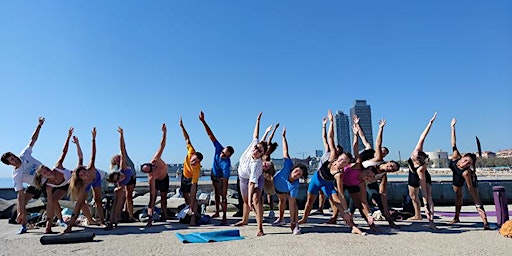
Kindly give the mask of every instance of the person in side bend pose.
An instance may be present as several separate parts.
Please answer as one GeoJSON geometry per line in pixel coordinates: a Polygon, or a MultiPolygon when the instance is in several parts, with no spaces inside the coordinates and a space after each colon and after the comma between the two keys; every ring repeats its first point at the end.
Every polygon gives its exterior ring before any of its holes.
{"type": "Polygon", "coordinates": [[[110,221],[106,229],[109,230],[117,227],[118,223],[121,218],[121,212],[125,203],[125,196],[127,192],[127,187],[131,180],[132,175],[133,171],[128,165],[125,140],[124,139],[124,133],[123,129],[119,126],[118,131],[120,135],[120,153],[121,151],[119,162],[120,167],[118,171],[111,172],[108,177],[108,181],[115,184],[116,186],[114,190],[114,202],[110,216],[110,221]]]}
{"type": "Polygon", "coordinates": [[[26,205],[30,199],[34,198],[36,199],[40,197],[42,190],[37,188],[33,185],[36,169],[41,165],[40,161],[32,157],[32,149],[38,138],[40,130],[45,120],[43,117],[39,117],[37,126],[27,147],[20,153],[19,157],[11,152],[7,152],[2,155],[1,160],[4,164],[13,166],[12,179],[13,179],[14,189],[17,194],[17,213],[16,222],[21,224],[20,228],[17,232],[17,234],[22,234],[27,232],[27,216],[26,205]],[[26,190],[24,190],[23,183],[29,184],[26,190]]]}
{"type": "Polygon", "coordinates": [[[437,115],[437,111],[430,120],[427,126],[421,135],[416,146],[407,162],[409,167],[408,178],[408,185],[409,195],[412,200],[415,212],[413,217],[409,218],[409,220],[422,220],[421,211],[421,206],[419,196],[419,191],[421,188],[423,202],[425,206],[425,212],[431,229],[436,229],[434,222],[434,204],[432,198],[431,176],[427,169],[428,155],[423,150],[423,144],[437,115]]]}
{"type": "Polygon", "coordinates": [[[288,145],[286,137],[286,128],[283,127],[282,137],[283,155],[284,163],[282,169],[276,172],[274,176],[274,183],[276,192],[279,199],[279,216],[274,225],[277,226],[285,225],[284,214],[286,206],[286,201],[288,199],[290,216],[290,227],[293,234],[297,235],[301,234],[298,222],[298,206],[295,198],[298,196],[299,186],[299,178],[307,179],[308,171],[306,166],[302,164],[298,164],[294,165],[289,155],[288,149],[288,145]]]}
{"type": "Polygon", "coordinates": [[[210,139],[213,143],[215,150],[211,175],[212,184],[214,188],[215,197],[215,201],[216,211],[212,218],[219,217],[219,204],[221,205],[223,214],[222,218],[221,225],[227,225],[227,219],[226,215],[227,209],[227,196],[228,182],[231,172],[231,163],[230,158],[233,154],[234,150],[232,146],[223,147],[221,143],[217,139],[206,122],[204,117],[204,113],[201,111],[198,119],[202,122],[205,129],[210,139]],[[222,199],[222,203],[220,203],[221,197],[222,199]]]}
{"type": "Polygon", "coordinates": [[[340,187],[339,184],[336,188],[339,194],[344,192],[344,189],[348,190],[351,198],[355,205],[359,210],[361,214],[373,231],[378,231],[378,229],[371,214],[370,208],[367,199],[366,182],[374,179],[375,175],[371,168],[364,168],[362,164],[362,159],[360,158],[358,146],[359,145],[358,138],[359,127],[355,123],[353,126],[353,148],[355,163],[350,164],[343,169],[343,173],[342,180],[337,180],[337,182],[342,182],[344,186],[340,187]]]}
{"type": "Polygon", "coordinates": [[[165,148],[166,144],[166,137],[167,131],[165,122],[163,123],[161,128],[162,132],[162,137],[161,141],[160,146],[155,154],[149,163],[145,163],[141,165],[141,171],[142,171],[148,174],[148,181],[150,188],[150,199],[148,207],[148,221],[146,227],[151,227],[153,220],[153,215],[155,210],[155,206],[157,191],[160,191],[161,204],[162,216],[164,219],[168,219],[167,210],[167,193],[169,189],[169,176],[167,172],[167,164],[163,161],[161,157],[165,148]]]}
{"type": "Polygon", "coordinates": [[[257,117],[256,123],[253,134],[253,140],[241,156],[239,161],[238,174],[240,181],[240,190],[243,197],[244,204],[243,205],[243,219],[235,224],[235,226],[240,226],[247,225],[250,211],[254,207],[258,229],[257,236],[263,236],[264,234],[262,225],[263,221],[262,189],[264,184],[264,178],[262,174],[263,170],[262,156],[267,150],[267,145],[265,141],[259,141],[259,127],[262,114],[261,111],[257,117]]]}
{"type": "MultiPolygon", "coordinates": [[[[88,226],[89,225],[95,225],[102,224],[94,220],[90,211],[89,204],[87,200],[88,199],[86,199],[81,209],[82,213],[86,217],[88,226]]],[[[77,166],[82,166],[83,164],[83,153],[80,146],[79,140],[77,136],[73,136],[72,138],[72,142],[76,145],[78,161],[77,162],[77,166]]],[[[69,187],[68,189],[68,195],[69,193],[69,187]]],[[[71,178],[70,181],[71,183],[71,178]]]]}
{"type": "MultiPolygon", "coordinates": [[[[367,156],[362,156],[361,158],[363,167],[366,168],[372,166],[376,168],[373,168],[376,178],[374,182],[369,182],[367,186],[372,199],[376,202],[380,210],[392,228],[399,228],[394,222],[389,211],[386,194],[387,186],[387,172],[395,172],[399,170],[399,164],[395,161],[384,161],[384,155],[382,144],[383,130],[386,123],[386,119],[381,119],[379,122],[379,130],[376,139],[376,144],[374,156],[368,160],[364,160],[367,156]],[[380,184],[376,181],[380,179],[380,184]]],[[[366,141],[364,134],[359,124],[359,119],[355,114],[353,117],[353,123],[357,126],[359,137],[361,137],[362,141],[366,141]]]]}
{"type": "Polygon", "coordinates": [[[453,189],[455,193],[455,214],[453,220],[449,223],[452,224],[460,222],[459,218],[462,204],[463,202],[463,192],[462,188],[466,182],[466,184],[478,212],[483,222],[485,231],[486,230],[490,229],[486,213],[479,197],[478,192],[478,183],[476,173],[476,155],[472,153],[461,154],[457,148],[456,143],[456,137],[455,126],[457,121],[454,117],[451,122],[451,143],[453,151],[452,157],[449,166],[453,173],[453,189]]]}
{"type": "Polygon", "coordinates": [[[96,146],[96,130],[95,126],[92,130],[92,149],[91,158],[88,166],[79,165],[73,172],[69,184],[69,191],[72,201],[76,201],[71,217],[67,223],[67,228],[63,231],[64,233],[71,232],[73,226],[77,219],[79,211],[81,210],[86,203],[86,199],[89,192],[92,188],[92,191],[95,203],[96,211],[98,215],[100,223],[105,224],[104,215],[102,204],[102,188],[101,190],[102,179],[100,171],[95,168],[96,146]]]}
{"type": "Polygon", "coordinates": [[[63,167],[63,163],[67,154],[70,140],[74,130],[72,126],[68,131],[68,133],[62,152],[53,169],[51,169],[44,165],[40,165],[37,170],[34,179],[34,184],[36,188],[41,189],[45,186],[47,200],[46,213],[47,220],[46,225],[45,234],[53,233],[52,228],[54,216],[57,216],[57,222],[60,226],[67,227],[66,223],[63,220],[61,211],[62,211],[59,201],[66,196],[69,186],[69,182],[71,178],[71,171],[63,167]]]}
{"type": "MultiPolygon", "coordinates": [[[[135,222],[133,211],[133,192],[135,188],[136,184],[136,171],[135,166],[133,162],[130,158],[127,152],[125,159],[128,169],[129,167],[132,171],[130,180],[127,183],[125,189],[125,198],[124,211],[128,212],[129,218],[128,222],[135,222]]],[[[120,162],[121,158],[121,154],[115,154],[111,159],[111,163],[110,168],[111,172],[115,172],[120,170],[121,168],[120,162]]]]}
{"type": "MultiPolygon", "coordinates": [[[[329,144],[327,136],[326,126],[328,119],[326,116],[322,121],[322,138],[324,146],[324,153],[321,158],[318,166],[316,170],[320,169],[323,164],[324,163],[329,160],[330,154],[329,144]]],[[[333,200],[341,201],[335,193],[329,198],[329,203],[333,212],[333,214],[329,220],[325,224],[336,224],[337,219],[338,215],[338,212],[334,206],[333,200]]],[[[317,214],[323,214],[323,209],[325,202],[327,198],[323,191],[324,190],[319,190],[319,195],[318,199],[319,201],[319,205],[317,211],[313,212],[312,215],[317,214]]],[[[336,157],[340,156],[344,151],[342,146],[336,144],[336,157]]]]}
{"type": "Polygon", "coordinates": [[[187,154],[184,161],[183,168],[183,174],[181,180],[181,187],[180,189],[185,199],[186,204],[189,205],[189,212],[192,216],[189,224],[193,226],[197,225],[196,220],[200,217],[200,213],[198,210],[198,204],[196,199],[197,195],[197,183],[200,175],[201,163],[203,156],[200,152],[196,152],[191,142],[188,134],[183,124],[181,116],[179,122],[186,144],[187,150],[187,154]]]}
{"type": "Polygon", "coordinates": [[[263,175],[265,179],[263,190],[264,194],[266,194],[268,205],[269,203],[269,212],[268,217],[272,222],[275,220],[274,203],[274,196],[276,193],[273,178],[275,174],[275,167],[271,160],[271,155],[276,149],[278,145],[276,142],[272,142],[275,132],[279,126],[279,122],[274,126],[269,126],[266,130],[261,140],[263,141],[267,141],[268,149],[264,154],[262,158],[263,164],[263,175]],[[266,138],[268,134],[272,130],[271,134],[267,140],[266,138]]]}
{"type": "Polygon", "coordinates": [[[321,168],[315,172],[309,183],[307,195],[307,200],[302,219],[297,223],[302,224],[306,222],[316,199],[320,189],[328,196],[331,201],[335,184],[333,183],[336,179],[336,185],[341,193],[338,193],[339,201],[332,200],[332,201],[335,206],[342,214],[344,220],[351,228],[351,232],[355,234],[364,234],[361,230],[355,226],[349,211],[345,197],[343,193],[343,189],[342,172],[344,167],[348,166],[351,162],[352,157],[351,157],[350,153],[345,152],[336,157],[336,150],[334,144],[334,126],[332,113],[329,109],[328,116],[330,122],[328,136],[330,155],[329,160],[324,163],[321,168]]]}

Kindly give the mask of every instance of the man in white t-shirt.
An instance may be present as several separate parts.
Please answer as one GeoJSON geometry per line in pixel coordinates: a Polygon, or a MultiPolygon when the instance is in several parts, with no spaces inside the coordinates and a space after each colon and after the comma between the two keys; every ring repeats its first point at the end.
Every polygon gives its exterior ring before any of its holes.
{"type": "Polygon", "coordinates": [[[32,148],[37,140],[40,130],[45,120],[43,117],[40,117],[38,125],[32,136],[31,140],[27,147],[21,152],[19,157],[11,152],[7,152],[2,155],[1,160],[4,164],[13,166],[14,168],[12,175],[14,185],[14,189],[17,194],[17,216],[16,221],[22,225],[17,234],[22,234],[27,232],[26,224],[27,222],[27,212],[25,207],[28,201],[32,198],[39,198],[42,191],[41,189],[37,189],[33,186],[34,182],[34,178],[37,168],[42,165],[41,162],[32,157],[32,148]],[[29,184],[26,190],[24,190],[23,183],[29,184]]]}

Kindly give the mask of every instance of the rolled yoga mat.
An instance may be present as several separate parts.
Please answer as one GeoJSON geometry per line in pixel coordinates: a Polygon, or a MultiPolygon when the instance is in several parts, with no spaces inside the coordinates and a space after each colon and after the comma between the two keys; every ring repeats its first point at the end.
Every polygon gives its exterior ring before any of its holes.
{"type": "Polygon", "coordinates": [[[53,244],[60,244],[75,243],[88,242],[92,242],[94,237],[95,237],[95,233],[87,232],[78,232],[74,233],[69,233],[58,235],[44,235],[40,238],[40,242],[42,245],[53,244]]]}

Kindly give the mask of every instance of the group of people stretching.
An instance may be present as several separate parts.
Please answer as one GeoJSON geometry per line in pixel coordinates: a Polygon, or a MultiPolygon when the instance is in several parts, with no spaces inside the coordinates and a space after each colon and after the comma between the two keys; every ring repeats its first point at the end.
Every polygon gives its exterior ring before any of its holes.
{"type": "MultiPolygon", "coordinates": [[[[289,207],[289,226],[293,234],[301,234],[300,225],[307,221],[319,193],[328,198],[334,212],[328,223],[335,223],[340,216],[354,234],[366,234],[354,223],[353,216],[356,207],[372,231],[379,231],[371,212],[369,199],[377,205],[391,228],[400,228],[393,222],[386,199],[387,173],[399,171],[399,162],[383,160],[389,150],[382,146],[383,131],[386,121],[380,119],[375,149],[366,139],[357,116],[352,117],[352,154],[335,145],[333,115],[330,109],[322,122],[322,136],[325,152],[317,169],[309,180],[306,205],[300,220],[297,200],[301,180],[308,181],[308,167],[302,164],[294,164],[290,157],[285,126],[282,130],[283,168],[276,171],[270,155],[277,149],[277,143],[273,143],[272,139],[279,125],[269,126],[260,141],[259,130],[262,113],[258,114],[251,142],[240,157],[238,168],[238,183],[242,201],[242,219],[233,225],[247,226],[251,210],[256,214],[257,236],[263,236],[263,191],[270,195],[277,194],[279,213],[272,225],[281,226],[286,224],[284,216],[287,203],[289,207]],[[364,150],[359,151],[359,137],[364,145],[364,150]]],[[[83,155],[78,138],[73,135],[73,126],[68,131],[62,153],[52,169],[32,157],[32,150],[45,119],[41,117],[27,147],[18,156],[10,152],[4,153],[1,158],[3,164],[14,166],[13,175],[14,188],[17,194],[17,212],[16,221],[21,224],[18,234],[27,232],[27,214],[26,205],[30,199],[40,197],[43,193],[47,199],[46,213],[47,219],[45,233],[53,233],[52,226],[59,225],[65,227],[64,232],[70,232],[81,211],[90,224],[104,225],[106,230],[116,228],[123,210],[129,213],[129,221],[134,221],[133,210],[133,193],[136,183],[135,167],[127,153],[123,129],[118,127],[120,153],[112,156],[110,173],[100,170],[95,166],[96,144],[96,128],[92,128],[92,151],[88,166],[83,165],[83,155]],[[106,220],[102,203],[102,184],[105,180],[115,185],[109,220],[106,220]],[[70,139],[77,147],[78,165],[74,170],[66,169],[63,165],[68,149],[70,139]],[[59,201],[68,195],[75,204],[70,218],[64,222],[59,201]],[[91,191],[94,199],[96,219],[92,216],[87,199],[91,191]]],[[[435,229],[431,177],[427,169],[428,156],[423,150],[424,141],[436,117],[436,112],[429,122],[407,162],[409,167],[408,188],[414,207],[414,214],[409,220],[421,220],[420,190],[430,228],[435,229]]],[[[486,214],[478,195],[476,171],[476,155],[472,153],[461,154],[456,147],[455,117],[451,123],[451,143],[453,151],[449,166],[453,173],[453,189],[455,193],[455,215],[451,223],[458,223],[463,199],[462,187],[466,184],[484,224],[484,229],[489,229],[486,214]]],[[[215,193],[215,213],[212,218],[222,217],[220,225],[227,225],[227,191],[231,168],[231,156],[235,153],[232,146],[223,146],[214,135],[201,110],[199,118],[215,148],[211,177],[215,193]]],[[[167,208],[167,194],[169,190],[169,177],[166,164],[161,158],[166,145],[166,123],[161,125],[162,135],[160,146],[151,160],[141,165],[140,170],[147,174],[150,191],[147,227],[152,227],[157,193],[159,193],[163,219],[169,219],[167,208]]],[[[185,140],[187,151],[183,166],[180,190],[189,208],[190,225],[196,225],[200,214],[197,201],[197,187],[203,155],[195,150],[181,118],[179,124],[185,140]]]]}

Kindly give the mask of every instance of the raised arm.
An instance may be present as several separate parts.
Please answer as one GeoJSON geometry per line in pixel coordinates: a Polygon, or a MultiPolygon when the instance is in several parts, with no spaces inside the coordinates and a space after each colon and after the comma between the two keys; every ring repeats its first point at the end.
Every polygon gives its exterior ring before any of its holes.
{"type": "Polygon", "coordinates": [[[206,122],[204,118],[204,114],[203,111],[201,111],[199,117],[199,119],[202,123],[205,129],[207,134],[212,142],[218,141],[217,140],[210,128],[206,122]]]}
{"type": "Polygon", "coordinates": [[[182,130],[183,135],[186,143],[187,145],[191,143],[190,140],[189,136],[183,124],[181,116],[180,119],[179,124],[182,130]]]}
{"type": "Polygon", "coordinates": [[[326,117],[324,117],[322,121],[322,139],[324,147],[324,151],[326,152],[329,151],[329,146],[327,138],[327,131],[326,124],[327,126],[328,118],[326,117]]]}
{"type": "Polygon", "coordinates": [[[425,139],[427,136],[432,125],[436,118],[437,114],[437,112],[435,112],[433,116],[430,120],[427,126],[421,135],[415,149],[415,151],[423,151],[423,146],[425,139]]]}
{"type": "Polygon", "coordinates": [[[453,151],[452,155],[452,159],[457,159],[461,157],[461,155],[457,148],[456,143],[456,137],[455,126],[457,121],[454,117],[451,122],[451,143],[453,151]]]}
{"type": "Polygon", "coordinates": [[[286,127],[283,127],[282,137],[283,151],[283,158],[291,159],[290,158],[288,148],[288,146],[286,136],[286,127]]]}
{"type": "Polygon", "coordinates": [[[42,126],[44,124],[45,118],[41,117],[39,117],[38,125],[35,130],[31,138],[31,140],[29,144],[30,147],[33,147],[38,138],[39,133],[42,126]]]}
{"type": "Polygon", "coordinates": [[[378,133],[376,139],[375,152],[374,159],[377,161],[379,161],[383,160],[382,147],[382,143],[383,131],[385,124],[386,126],[386,121],[385,119],[381,119],[379,122],[379,128],[378,133]]]}
{"type": "Polygon", "coordinates": [[[260,112],[257,117],[257,118],[253,134],[253,138],[256,139],[260,138],[259,137],[259,128],[261,116],[262,116],[262,112],[260,112]]]}
{"type": "Polygon", "coordinates": [[[273,125],[271,125],[266,128],[261,140],[261,141],[265,141],[269,133],[272,129],[273,125]]]}
{"type": "Polygon", "coordinates": [[[63,148],[62,153],[55,166],[61,169],[63,169],[63,163],[68,151],[69,143],[70,139],[72,136],[74,129],[72,126],[68,131],[68,134],[63,148]]]}
{"type": "Polygon", "coordinates": [[[269,146],[271,143],[273,138],[276,131],[280,124],[278,122],[273,128],[272,132],[267,142],[269,146]]]}
{"type": "Polygon", "coordinates": [[[121,150],[120,159],[120,166],[121,170],[126,170],[128,165],[126,147],[124,137],[124,130],[120,127],[118,127],[118,131],[120,135],[120,152],[121,150]]]}
{"type": "Polygon", "coordinates": [[[356,163],[361,163],[361,160],[359,156],[359,142],[358,138],[360,130],[360,126],[355,123],[354,124],[352,128],[353,130],[353,140],[352,147],[354,154],[354,159],[356,159],[356,163]]]}
{"type": "Polygon", "coordinates": [[[334,136],[334,128],[333,115],[331,111],[332,110],[328,110],[328,117],[330,124],[329,123],[328,136],[328,140],[329,150],[330,154],[329,161],[331,161],[335,160],[337,156],[335,147],[334,136]]]}
{"type": "Polygon", "coordinates": [[[95,169],[95,165],[96,149],[96,129],[94,126],[92,132],[92,150],[90,162],[88,168],[89,169],[95,169]]]}
{"type": "Polygon", "coordinates": [[[72,142],[75,144],[76,144],[77,149],[78,161],[78,166],[84,165],[83,164],[83,153],[80,146],[79,141],[77,137],[78,136],[73,136],[73,138],[72,142]]]}
{"type": "Polygon", "coordinates": [[[360,137],[362,142],[365,147],[365,150],[373,148],[366,138],[364,133],[359,123],[360,119],[357,115],[353,115],[352,120],[353,118],[353,122],[357,127],[359,133],[359,137],[360,137]]]}
{"type": "Polygon", "coordinates": [[[167,132],[166,125],[167,124],[163,123],[161,128],[162,132],[162,137],[161,141],[160,146],[157,152],[155,153],[154,158],[160,159],[162,155],[166,145],[166,134],[167,132]]]}

